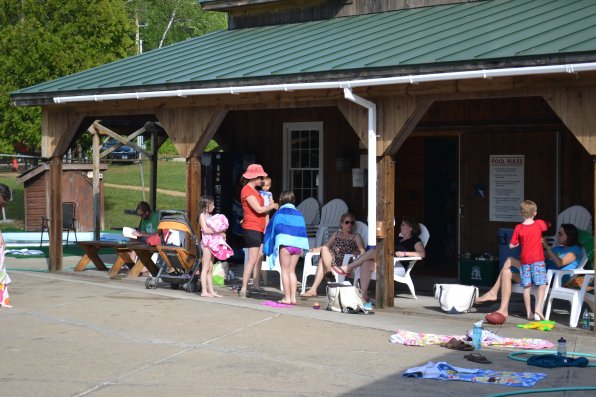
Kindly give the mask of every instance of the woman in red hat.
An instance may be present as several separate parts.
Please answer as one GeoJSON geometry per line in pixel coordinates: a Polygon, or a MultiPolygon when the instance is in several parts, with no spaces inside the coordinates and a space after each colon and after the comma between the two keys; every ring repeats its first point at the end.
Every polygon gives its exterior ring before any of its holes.
{"type": "Polygon", "coordinates": [[[262,195],[257,191],[256,187],[262,185],[264,177],[268,176],[261,165],[257,164],[250,164],[243,176],[248,181],[241,191],[241,202],[244,216],[242,224],[245,246],[248,250],[248,258],[245,262],[245,266],[243,272],[242,287],[239,293],[240,297],[247,298],[247,293],[248,281],[252,275],[254,266],[257,265],[259,254],[262,249],[263,237],[266,225],[266,218],[270,211],[278,208],[278,204],[273,202],[269,206],[264,206],[264,200],[262,195]]]}

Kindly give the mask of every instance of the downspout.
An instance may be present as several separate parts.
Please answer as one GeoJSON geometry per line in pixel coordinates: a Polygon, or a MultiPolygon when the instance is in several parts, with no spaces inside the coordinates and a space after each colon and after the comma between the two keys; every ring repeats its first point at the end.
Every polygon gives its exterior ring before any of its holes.
{"type": "Polygon", "coordinates": [[[376,160],[377,154],[376,129],[376,105],[372,102],[353,94],[351,88],[344,88],[344,98],[368,109],[368,172],[367,195],[368,201],[367,206],[368,218],[367,216],[368,230],[368,239],[367,243],[369,247],[376,247],[376,215],[377,193],[377,164],[376,160]]]}

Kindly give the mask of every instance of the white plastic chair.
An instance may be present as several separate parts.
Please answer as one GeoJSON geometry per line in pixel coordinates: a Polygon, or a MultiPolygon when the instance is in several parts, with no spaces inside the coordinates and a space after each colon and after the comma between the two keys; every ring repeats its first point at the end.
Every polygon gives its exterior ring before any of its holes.
{"type": "MultiPolygon", "coordinates": [[[[407,285],[413,298],[417,299],[414,286],[410,274],[415,264],[423,258],[419,257],[394,257],[394,282],[403,283],[407,285]],[[400,262],[408,262],[407,268],[400,262]]],[[[419,236],[425,248],[430,237],[429,231],[423,224],[419,224],[421,232],[420,236],[419,236]]],[[[360,278],[360,266],[355,270],[354,285],[358,285],[358,281],[360,278]]],[[[371,273],[371,280],[376,280],[376,271],[371,273]]]]}
{"type": "MultiPolygon", "coordinates": [[[[547,284],[546,291],[543,303],[541,309],[542,312],[544,312],[544,306],[550,298],[548,297],[549,291],[552,293],[551,285],[553,287],[557,285],[555,282],[557,279],[556,274],[563,271],[551,270],[547,270],[547,284]]],[[[582,247],[581,252],[582,257],[578,266],[576,270],[580,270],[584,268],[588,261],[588,257],[585,250],[582,247]]],[[[518,283],[513,283],[511,291],[513,293],[518,293],[523,294],[525,288],[518,283]]],[[[531,295],[533,295],[536,302],[538,292],[538,287],[533,285],[532,284],[530,291],[531,295]]],[[[546,315],[547,320],[549,315],[546,315]]]]}
{"type": "Polygon", "coordinates": [[[552,245],[556,241],[556,237],[561,225],[564,224],[573,224],[579,230],[592,231],[592,217],[589,211],[585,207],[578,205],[573,206],[569,207],[560,213],[557,218],[557,223],[554,236],[545,237],[545,241],[552,245]]]}
{"type": "MultiPolygon", "coordinates": [[[[276,260],[275,265],[273,269],[270,269],[270,268],[267,256],[261,263],[261,271],[275,271],[279,273],[279,277],[280,289],[283,293],[283,286],[281,274],[281,266],[279,260],[279,255],[276,260]]],[[[244,266],[246,266],[246,262],[248,258],[248,250],[247,248],[243,248],[244,256],[244,266]]],[[[266,277],[263,277],[263,279],[266,283],[266,277]]],[[[259,286],[255,286],[253,287],[257,287],[259,286]]]]}
{"type": "MultiPolygon", "coordinates": [[[[303,273],[301,285],[301,293],[305,293],[307,278],[310,276],[315,276],[317,267],[320,257],[320,252],[308,252],[304,260],[303,273]]],[[[368,230],[366,224],[356,220],[355,228],[355,232],[359,234],[363,237],[363,241],[366,242],[368,230]]],[[[319,233],[321,233],[321,239],[326,242],[331,236],[331,234],[338,228],[334,228],[335,230],[331,231],[326,227],[319,228],[319,233]]],[[[344,277],[340,275],[336,274],[339,282],[343,281],[344,277]]],[[[344,263],[346,259],[351,257],[351,255],[344,255],[344,263]]],[[[321,244],[317,246],[323,245],[321,244]]]]}
{"type": "Polygon", "coordinates": [[[591,278],[588,275],[594,276],[594,270],[584,270],[580,268],[572,270],[562,270],[554,271],[554,278],[552,282],[552,287],[548,299],[548,303],[546,311],[545,318],[549,320],[552,307],[552,303],[553,299],[565,300],[571,303],[569,325],[571,327],[576,327],[581,313],[582,305],[586,297],[586,289],[591,278]],[[580,289],[567,288],[563,286],[563,276],[566,275],[586,275],[580,289]]]}

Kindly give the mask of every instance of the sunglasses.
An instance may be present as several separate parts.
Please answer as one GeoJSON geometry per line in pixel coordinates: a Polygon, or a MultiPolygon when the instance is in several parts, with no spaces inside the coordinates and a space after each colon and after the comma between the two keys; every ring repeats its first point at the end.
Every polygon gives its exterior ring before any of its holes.
{"type": "Polygon", "coordinates": [[[349,224],[354,225],[355,223],[355,221],[346,221],[342,222],[345,224],[349,224]]]}

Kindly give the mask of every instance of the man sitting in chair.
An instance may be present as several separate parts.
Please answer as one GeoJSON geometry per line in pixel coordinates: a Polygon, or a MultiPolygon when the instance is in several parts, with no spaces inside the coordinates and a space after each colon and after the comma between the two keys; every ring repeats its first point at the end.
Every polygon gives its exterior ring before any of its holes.
{"type": "Polygon", "coordinates": [[[144,241],[148,236],[157,232],[158,218],[158,214],[152,211],[149,204],[144,201],[138,203],[136,209],[136,213],[141,219],[139,225],[137,229],[133,234],[139,238],[140,237],[139,241],[144,241]]]}

